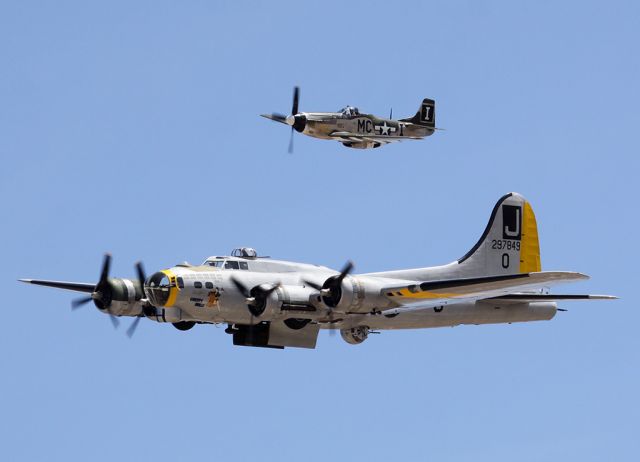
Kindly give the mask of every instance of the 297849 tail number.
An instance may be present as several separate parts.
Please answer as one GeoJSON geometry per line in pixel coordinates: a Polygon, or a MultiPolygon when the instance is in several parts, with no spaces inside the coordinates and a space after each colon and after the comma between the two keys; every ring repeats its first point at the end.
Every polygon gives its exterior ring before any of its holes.
{"type": "Polygon", "coordinates": [[[512,240],[507,240],[495,239],[491,241],[491,249],[504,250],[515,250],[520,251],[520,241],[512,240]]]}

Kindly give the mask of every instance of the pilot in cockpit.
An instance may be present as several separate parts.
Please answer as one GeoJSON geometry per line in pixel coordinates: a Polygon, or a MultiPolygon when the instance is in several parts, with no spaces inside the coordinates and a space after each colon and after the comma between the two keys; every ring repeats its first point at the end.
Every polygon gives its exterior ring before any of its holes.
{"type": "Polygon", "coordinates": [[[359,109],[355,107],[348,106],[341,110],[343,116],[346,117],[351,117],[359,115],[359,109]]]}

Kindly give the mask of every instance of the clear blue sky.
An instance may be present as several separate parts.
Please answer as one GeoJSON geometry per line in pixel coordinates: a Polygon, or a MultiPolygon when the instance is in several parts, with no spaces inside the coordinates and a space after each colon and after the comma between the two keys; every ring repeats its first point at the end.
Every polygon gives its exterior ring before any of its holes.
{"type": "Polygon", "coordinates": [[[307,461],[343,460],[534,461],[546,460],[629,461],[637,459],[640,386],[638,284],[639,63],[640,11],[636,2],[469,2],[452,2],[158,2],[3,2],[0,6],[0,174],[2,332],[0,339],[0,460],[178,460],[191,459],[307,461]],[[583,271],[593,280],[557,291],[611,293],[623,298],[616,302],[571,303],[552,322],[384,333],[355,348],[323,332],[316,351],[236,348],[220,328],[200,326],[186,333],[144,320],[132,341],[92,307],[71,313],[72,293],[17,284],[19,276],[95,282],[103,252],[114,253],[113,275],[134,277],[133,263],[141,258],[149,271],[250,245],[271,256],[338,267],[350,258],[361,272],[446,263],[464,254],[477,240],[498,197],[515,190],[529,198],[538,217],[544,269],[583,271]],[[448,129],[430,138],[369,151],[347,150],[338,144],[297,136],[295,155],[287,155],[288,129],[258,117],[261,112],[289,111],[294,84],[301,85],[301,110],[334,110],[348,103],[377,114],[413,115],[424,96],[437,100],[437,125],[448,129]]]}

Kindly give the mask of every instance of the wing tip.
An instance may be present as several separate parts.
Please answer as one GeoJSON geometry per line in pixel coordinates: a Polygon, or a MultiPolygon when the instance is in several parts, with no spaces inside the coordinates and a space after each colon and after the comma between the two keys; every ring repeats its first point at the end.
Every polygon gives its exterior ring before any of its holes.
{"type": "Polygon", "coordinates": [[[33,280],[31,279],[18,279],[19,282],[28,283],[32,283],[33,280]]]}

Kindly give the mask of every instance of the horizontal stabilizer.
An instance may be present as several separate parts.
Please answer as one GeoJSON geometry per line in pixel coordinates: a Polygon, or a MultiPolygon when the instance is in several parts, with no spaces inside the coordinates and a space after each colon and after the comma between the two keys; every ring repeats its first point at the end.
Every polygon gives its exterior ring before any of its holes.
{"type": "Polygon", "coordinates": [[[382,290],[383,294],[389,297],[398,297],[414,299],[445,298],[453,298],[469,296],[473,294],[487,292],[509,290],[509,292],[522,291],[524,286],[543,286],[547,284],[566,282],[588,279],[587,275],[575,272],[549,271],[545,272],[537,272],[495,276],[432,281],[399,287],[389,287],[382,290]]]}
{"type": "Polygon", "coordinates": [[[494,300],[518,302],[528,302],[551,301],[584,300],[613,300],[618,299],[618,297],[609,295],[576,294],[527,294],[523,293],[521,294],[512,294],[490,298],[489,300],[494,300]]]}
{"type": "Polygon", "coordinates": [[[393,314],[418,310],[438,306],[477,301],[515,294],[519,295],[523,291],[539,289],[556,284],[588,279],[587,275],[575,272],[548,271],[484,277],[432,281],[408,285],[383,288],[381,294],[400,303],[414,305],[387,310],[383,314],[393,314]]]}

